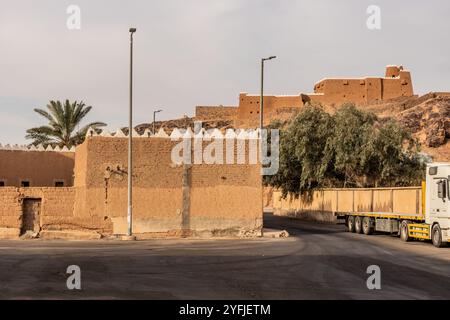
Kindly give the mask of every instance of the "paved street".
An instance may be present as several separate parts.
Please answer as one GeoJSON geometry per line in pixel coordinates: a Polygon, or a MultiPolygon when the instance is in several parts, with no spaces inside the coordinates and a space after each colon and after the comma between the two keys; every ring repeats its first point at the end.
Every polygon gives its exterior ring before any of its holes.
{"type": "Polygon", "coordinates": [[[450,299],[450,248],[438,249],[427,243],[418,242],[404,243],[397,238],[386,235],[367,236],[347,233],[343,225],[326,225],[266,215],[266,227],[287,229],[292,237],[285,239],[214,240],[154,240],[130,243],[117,241],[74,242],[34,240],[30,241],[0,241],[0,299],[19,298],[95,298],[99,299],[120,298],[147,299],[407,299],[450,299]],[[66,268],[70,265],[78,265],[81,269],[82,291],[69,291],[66,287],[66,268]],[[381,269],[381,290],[368,290],[366,286],[366,270],[369,265],[378,265],[381,269]]]}

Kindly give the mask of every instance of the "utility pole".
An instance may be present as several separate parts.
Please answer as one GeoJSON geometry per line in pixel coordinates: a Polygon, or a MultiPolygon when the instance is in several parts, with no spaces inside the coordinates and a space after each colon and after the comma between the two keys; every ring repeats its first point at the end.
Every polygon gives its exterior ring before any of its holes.
{"type": "Polygon", "coordinates": [[[132,149],[133,127],[133,120],[132,122],[133,111],[132,106],[133,108],[133,34],[137,31],[136,28],[129,28],[130,36],[130,68],[129,91],[129,132],[128,155],[128,208],[127,217],[128,227],[127,236],[127,240],[136,240],[133,236],[132,229],[133,203],[132,200],[132,180],[133,174],[132,149]]]}

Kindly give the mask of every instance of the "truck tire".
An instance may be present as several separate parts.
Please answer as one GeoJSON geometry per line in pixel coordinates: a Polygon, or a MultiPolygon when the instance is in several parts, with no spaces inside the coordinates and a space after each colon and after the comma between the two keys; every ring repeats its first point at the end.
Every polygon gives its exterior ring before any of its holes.
{"type": "Polygon", "coordinates": [[[355,217],[353,216],[348,216],[347,223],[347,227],[349,232],[354,233],[355,231],[355,217]]]}
{"type": "Polygon", "coordinates": [[[402,241],[407,242],[410,240],[409,234],[408,231],[408,222],[403,220],[400,226],[400,237],[402,241]]]}
{"type": "Polygon", "coordinates": [[[371,235],[373,232],[374,231],[372,218],[368,217],[364,217],[362,223],[362,229],[364,234],[367,235],[371,235]]]}
{"type": "Polygon", "coordinates": [[[359,234],[361,234],[363,232],[362,227],[362,217],[358,216],[355,219],[355,232],[359,234]]]}
{"type": "Polygon", "coordinates": [[[434,226],[433,224],[431,235],[432,242],[435,247],[441,248],[446,246],[446,243],[443,242],[442,237],[442,233],[439,224],[435,224],[434,226]]]}

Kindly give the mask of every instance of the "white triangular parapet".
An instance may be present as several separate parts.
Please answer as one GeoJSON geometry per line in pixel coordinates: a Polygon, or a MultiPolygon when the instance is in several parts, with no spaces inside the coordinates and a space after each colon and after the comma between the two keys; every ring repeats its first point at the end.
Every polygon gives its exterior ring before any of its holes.
{"type": "Polygon", "coordinates": [[[194,133],[189,126],[186,131],[185,129],[184,135],[183,133],[183,138],[185,139],[189,139],[194,137],[194,133]]]}
{"type": "Polygon", "coordinates": [[[225,139],[235,139],[237,136],[235,130],[231,129],[227,129],[225,135],[225,139]]]}
{"type": "Polygon", "coordinates": [[[211,133],[212,138],[217,139],[223,139],[224,137],[224,136],[220,130],[216,128],[214,130],[213,128],[212,135],[211,133]]]}
{"type": "Polygon", "coordinates": [[[175,128],[172,132],[170,136],[170,137],[172,140],[181,139],[183,137],[183,133],[177,128],[175,128]]]}
{"type": "Polygon", "coordinates": [[[248,139],[259,139],[259,129],[255,130],[248,130],[248,139]]]}
{"type": "Polygon", "coordinates": [[[103,129],[100,135],[100,136],[105,137],[112,137],[112,135],[108,130],[104,129],[103,129]]]}
{"type": "Polygon", "coordinates": [[[239,139],[243,140],[248,139],[248,135],[249,136],[247,131],[245,130],[240,130],[242,129],[238,130],[237,135],[237,139],[239,139]]]}
{"type": "Polygon", "coordinates": [[[69,152],[75,152],[76,148],[77,147],[73,146],[69,149],[69,152]]]}
{"type": "Polygon", "coordinates": [[[58,146],[56,146],[53,151],[58,152],[62,151],[60,150],[62,149],[58,146]]]}
{"type": "Polygon", "coordinates": [[[146,129],[145,130],[142,136],[140,137],[152,137],[153,135],[152,131],[148,128],[146,129]]]}
{"type": "Polygon", "coordinates": [[[47,146],[45,150],[46,151],[54,151],[51,145],[50,144],[48,145],[47,146]]]}
{"type": "Polygon", "coordinates": [[[94,128],[91,127],[87,130],[86,135],[87,137],[98,136],[98,134],[94,128]]]}
{"type": "Polygon", "coordinates": [[[61,150],[61,152],[69,152],[69,148],[68,150],[67,146],[64,146],[61,150]]]}
{"type": "Polygon", "coordinates": [[[12,150],[12,148],[10,144],[6,144],[3,148],[6,150],[12,150]]]}
{"type": "Polygon", "coordinates": [[[204,128],[201,128],[199,131],[194,134],[194,138],[199,139],[203,139],[204,135],[206,131],[204,128]]]}
{"type": "Polygon", "coordinates": [[[116,137],[121,138],[126,137],[126,136],[122,130],[122,129],[119,128],[115,133],[114,137],[116,137]]]}
{"type": "Polygon", "coordinates": [[[37,150],[40,151],[45,151],[45,149],[43,145],[41,144],[40,143],[37,147],[37,150]]]}
{"type": "Polygon", "coordinates": [[[165,132],[163,128],[160,128],[159,130],[154,137],[161,138],[169,138],[169,135],[165,132]]]}
{"type": "Polygon", "coordinates": [[[37,151],[38,150],[36,146],[32,144],[29,148],[29,151],[37,151]]]}
{"type": "Polygon", "coordinates": [[[132,137],[137,137],[138,138],[142,136],[133,128],[132,131],[132,137]]]}
{"type": "Polygon", "coordinates": [[[212,129],[208,129],[207,131],[206,129],[203,135],[203,139],[206,140],[211,140],[212,138],[213,131],[212,129]]]}
{"type": "Polygon", "coordinates": [[[19,150],[24,151],[29,151],[28,147],[25,145],[20,145],[19,148],[19,150]]]}
{"type": "Polygon", "coordinates": [[[18,144],[14,144],[12,147],[13,150],[21,150],[20,146],[18,144]]]}

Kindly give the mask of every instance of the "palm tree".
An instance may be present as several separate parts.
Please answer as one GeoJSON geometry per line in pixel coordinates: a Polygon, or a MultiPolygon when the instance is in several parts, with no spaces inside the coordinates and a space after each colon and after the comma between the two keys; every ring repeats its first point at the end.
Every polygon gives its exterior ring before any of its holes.
{"type": "Polygon", "coordinates": [[[89,128],[98,129],[99,127],[106,126],[106,124],[102,122],[92,122],[77,130],[84,117],[91,111],[92,107],[76,101],[72,103],[67,100],[63,103],[60,101],[51,101],[47,106],[48,111],[36,108],[34,111],[44,117],[49,121],[49,125],[32,128],[27,130],[26,139],[32,139],[34,145],[40,144],[49,145],[47,144],[65,146],[69,148],[83,142],[89,128]]]}

